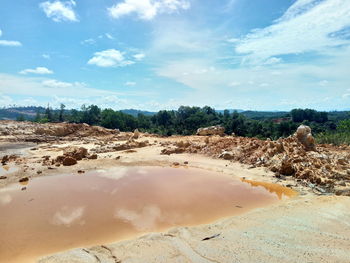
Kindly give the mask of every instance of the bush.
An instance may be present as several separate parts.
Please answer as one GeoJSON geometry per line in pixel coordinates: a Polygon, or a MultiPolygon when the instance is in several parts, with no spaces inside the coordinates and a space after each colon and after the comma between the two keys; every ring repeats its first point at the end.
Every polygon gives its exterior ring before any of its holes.
{"type": "Polygon", "coordinates": [[[320,133],[315,136],[316,142],[322,144],[329,144],[340,145],[345,144],[350,145],[350,133],[346,132],[326,132],[324,133],[320,133]]]}

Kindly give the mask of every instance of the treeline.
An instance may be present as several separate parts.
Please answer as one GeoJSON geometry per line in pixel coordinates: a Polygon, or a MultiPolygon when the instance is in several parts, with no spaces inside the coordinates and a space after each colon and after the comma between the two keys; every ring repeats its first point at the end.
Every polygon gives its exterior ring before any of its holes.
{"type": "MultiPolygon", "coordinates": [[[[274,118],[268,117],[264,119],[260,116],[258,120],[249,118],[237,112],[231,112],[227,110],[219,112],[212,108],[207,106],[203,107],[194,107],[182,106],[177,110],[163,110],[150,116],[140,113],[134,116],[118,111],[110,109],[102,109],[95,105],[87,106],[83,105],[80,110],[72,110],[66,111],[65,106],[61,103],[60,110],[53,110],[49,107],[42,113],[38,112],[34,120],[37,122],[60,122],[64,121],[78,123],[86,123],[92,125],[99,125],[107,128],[116,129],[123,131],[132,131],[136,128],[145,132],[155,133],[168,136],[173,135],[190,135],[195,133],[198,128],[216,125],[220,125],[224,126],[227,134],[235,134],[239,136],[276,139],[280,137],[285,137],[291,135],[301,123],[311,126],[314,134],[321,134],[336,132],[339,124],[339,120],[332,120],[328,118],[327,112],[320,112],[308,109],[295,109],[280,118],[274,118]]],[[[346,118],[350,118],[348,113],[346,118]]]]}
{"type": "Polygon", "coordinates": [[[326,112],[319,112],[315,110],[311,109],[293,109],[290,113],[291,116],[293,121],[296,122],[301,122],[306,120],[312,122],[324,123],[328,121],[328,113],[326,112]]]}

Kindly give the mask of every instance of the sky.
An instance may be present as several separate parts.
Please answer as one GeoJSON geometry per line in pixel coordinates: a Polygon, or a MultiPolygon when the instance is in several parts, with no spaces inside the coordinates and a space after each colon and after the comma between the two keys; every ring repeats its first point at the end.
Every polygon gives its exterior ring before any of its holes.
{"type": "Polygon", "coordinates": [[[96,104],[103,108],[124,109],[132,108],[153,111],[164,109],[177,109],[180,105],[197,106],[209,106],[220,109],[269,110],[289,110],[295,108],[313,108],[319,110],[350,110],[350,0],[344,0],[73,0],[2,0],[0,4],[0,107],[14,105],[27,106],[50,105],[57,108],[61,102],[68,108],[79,108],[83,104],[96,104]]]}

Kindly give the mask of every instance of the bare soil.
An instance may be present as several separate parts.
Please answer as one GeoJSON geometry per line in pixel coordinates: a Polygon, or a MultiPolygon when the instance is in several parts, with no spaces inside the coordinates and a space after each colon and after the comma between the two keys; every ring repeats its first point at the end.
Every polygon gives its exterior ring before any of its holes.
{"type": "Polygon", "coordinates": [[[293,137],[276,141],[227,136],[185,136],[161,137],[149,134],[138,135],[84,125],[58,124],[47,124],[43,125],[24,122],[0,121],[0,158],[5,166],[18,168],[3,172],[0,177],[0,189],[20,180],[25,181],[35,177],[67,173],[75,173],[98,169],[106,169],[118,166],[136,166],[191,167],[214,171],[225,175],[248,180],[279,184],[290,188],[298,192],[299,196],[268,207],[257,209],[243,215],[226,218],[210,224],[193,227],[184,227],[172,229],[164,233],[151,233],[136,239],[88,248],[79,248],[43,258],[39,262],[349,262],[350,232],[350,180],[350,146],[317,145],[316,151],[306,151],[293,137]],[[76,164],[68,166],[62,164],[67,157],[76,159],[76,164]],[[15,144],[22,147],[11,147],[15,144]]]}

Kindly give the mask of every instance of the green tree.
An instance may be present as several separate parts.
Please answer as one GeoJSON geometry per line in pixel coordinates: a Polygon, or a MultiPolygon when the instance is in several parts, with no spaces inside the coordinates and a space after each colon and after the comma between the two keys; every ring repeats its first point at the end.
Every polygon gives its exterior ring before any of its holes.
{"type": "Polygon", "coordinates": [[[339,122],[337,127],[337,131],[341,132],[350,133],[350,119],[346,119],[348,120],[343,120],[339,122]]]}
{"type": "Polygon", "coordinates": [[[45,112],[46,117],[48,121],[48,122],[52,122],[53,120],[52,110],[49,105],[48,103],[48,105],[45,112]]]}
{"type": "Polygon", "coordinates": [[[81,122],[86,123],[90,125],[95,125],[99,124],[101,116],[101,110],[98,106],[94,105],[91,105],[87,107],[84,104],[82,107],[82,117],[81,122]]]}
{"type": "Polygon", "coordinates": [[[66,106],[65,105],[61,103],[60,106],[59,117],[59,121],[62,122],[64,121],[64,110],[66,106]]]}
{"type": "Polygon", "coordinates": [[[17,116],[16,120],[19,121],[25,121],[25,116],[23,114],[19,114],[21,115],[17,116]]]}

